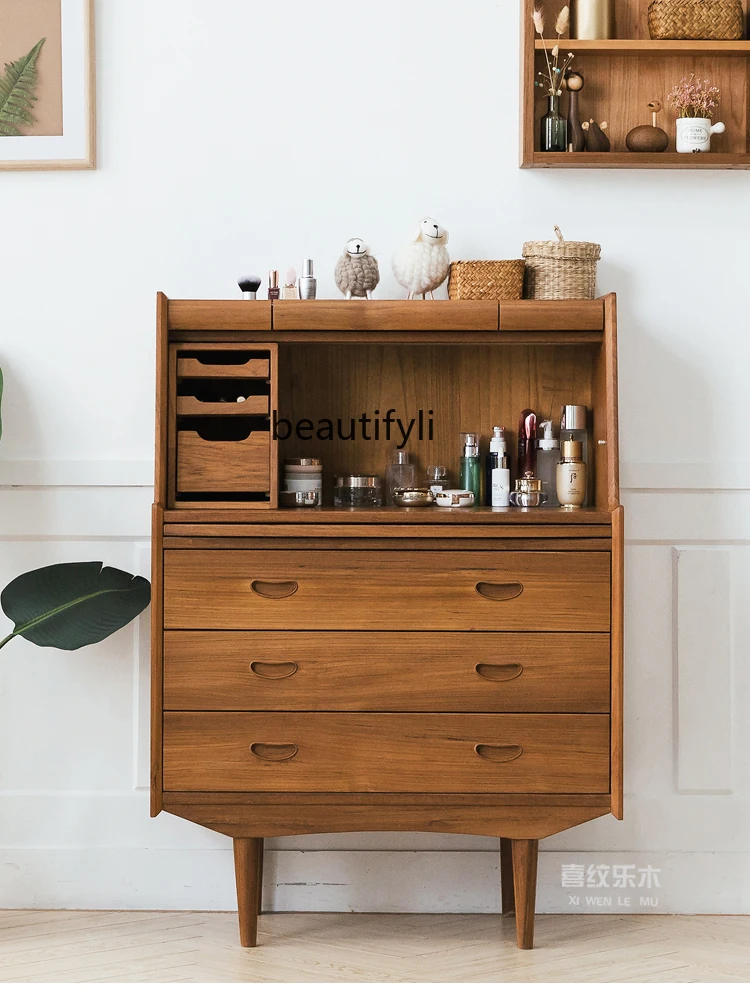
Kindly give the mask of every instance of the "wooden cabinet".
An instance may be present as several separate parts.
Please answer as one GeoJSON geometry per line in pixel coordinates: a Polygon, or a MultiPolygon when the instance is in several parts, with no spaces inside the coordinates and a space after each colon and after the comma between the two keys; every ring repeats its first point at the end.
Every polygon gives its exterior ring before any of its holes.
{"type": "Polygon", "coordinates": [[[358,830],[425,830],[496,835],[500,838],[503,914],[515,911],[519,947],[532,947],[538,839],[607,813],[622,816],[622,519],[618,490],[615,301],[550,302],[171,302],[159,296],[157,479],[154,527],[152,814],[166,810],[234,838],[242,944],[255,945],[265,836],[358,830]],[[420,468],[443,463],[457,477],[461,430],[488,432],[499,422],[512,432],[525,406],[557,421],[563,403],[584,403],[592,414],[593,505],[578,511],[471,508],[459,511],[334,508],[330,488],[333,475],[383,471],[399,425],[420,468]],[[285,457],[320,457],[324,468],[324,506],[309,511],[278,508],[279,473],[285,457]],[[390,411],[391,425],[373,423],[390,411]]]}

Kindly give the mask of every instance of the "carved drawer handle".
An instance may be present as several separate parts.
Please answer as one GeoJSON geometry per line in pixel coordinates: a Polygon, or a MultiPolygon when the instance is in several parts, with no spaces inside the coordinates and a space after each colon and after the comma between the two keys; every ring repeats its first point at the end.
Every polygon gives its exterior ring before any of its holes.
{"type": "Polygon", "coordinates": [[[481,744],[477,744],[474,748],[475,752],[483,759],[491,762],[502,763],[513,761],[522,755],[523,751],[523,747],[519,745],[500,746],[481,744]]]}
{"type": "Polygon", "coordinates": [[[298,589],[298,584],[296,581],[280,582],[271,582],[255,580],[251,583],[251,590],[258,596],[268,599],[278,600],[288,598],[294,595],[298,589]]]}
{"type": "Polygon", "coordinates": [[[524,589],[522,584],[518,583],[498,584],[484,582],[476,583],[475,589],[479,595],[489,600],[500,601],[506,601],[514,599],[521,595],[524,589]]]}
{"type": "Polygon", "coordinates": [[[268,761],[281,762],[290,760],[297,755],[299,747],[295,744],[276,744],[254,743],[250,746],[251,752],[260,759],[268,761]]]}
{"type": "Polygon", "coordinates": [[[253,661],[250,665],[250,670],[259,677],[265,679],[284,679],[292,676],[298,671],[299,667],[298,663],[293,661],[285,662],[269,662],[253,661]]]}
{"type": "Polygon", "coordinates": [[[483,678],[493,681],[507,681],[512,680],[520,676],[523,671],[523,666],[517,663],[501,664],[479,663],[475,667],[476,672],[483,678]]]}

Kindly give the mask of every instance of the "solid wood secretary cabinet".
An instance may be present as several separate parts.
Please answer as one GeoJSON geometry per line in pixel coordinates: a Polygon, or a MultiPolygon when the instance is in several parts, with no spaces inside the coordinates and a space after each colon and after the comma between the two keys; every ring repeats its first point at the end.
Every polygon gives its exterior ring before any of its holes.
{"type": "Polygon", "coordinates": [[[622,509],[619,505],[615,297],[583,302],[174,302],[158,296],[157,478],[153,541],[153,694],[152,815],[163,809],[234,838],[241,943],[254,946],[262,897],[263,837],[353,831],[439,831],[499,836],[502,913],[515,912],[519,947],[532,947],[538,840],[610,812],[622,817],[622,509]],[[392,413],[414,432],[406,445],[424,474],[427,464],[446,464],[457,477],[461,431],[482,431],[484,447],[495,423],[513,431],[525,406],[557,421],[565,403],[585,404],[592,415],[592,505],[574,513],[554,509],[345,509],[332,506],[333,475],[383,472],[395,442],[359,419],[392,413]],[[279,476],[285,458],[302,455],[324,463],[324,506],[303,510],[278,508],[279,476]]]}

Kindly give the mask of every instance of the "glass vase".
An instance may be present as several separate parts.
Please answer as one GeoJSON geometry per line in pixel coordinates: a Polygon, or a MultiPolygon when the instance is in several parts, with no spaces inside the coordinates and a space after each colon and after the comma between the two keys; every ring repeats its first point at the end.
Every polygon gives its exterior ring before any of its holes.
{"type": "Polygon", "coordinates": [[[560,114],[560,96],[547,96],[549,108],[547,113],[541,118],[541,152],[567,152],[567,119],[560,114]]]}

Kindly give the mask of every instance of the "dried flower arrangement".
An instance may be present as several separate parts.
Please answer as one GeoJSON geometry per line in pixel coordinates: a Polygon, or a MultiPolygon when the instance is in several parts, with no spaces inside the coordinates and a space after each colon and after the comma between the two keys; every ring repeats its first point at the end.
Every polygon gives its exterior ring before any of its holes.
{"type": "Polygon", "coordinates": [[[692,74],[689,80],[685,78],[676,86],[668,96],[668,101],[675,109],[679,118],[700,118],[711,119],[712,113],[718,106],[720,99],[720,91],[718,87],[712,86],[709,80],[700,81],[695,79],[695,74],[692,74]]]}
{"type": "Polygon", "coordinates": [[[563,62],[561,67],[559,63],[561,37],[569,27],[569,8],[566,4],[559,13],[555,26],[555,31],[557,35],[557,42],[549,53],[544,38],[545,24],[543,10],[537,7],[531,12],[535,30],[542,40],[544,54],[547,66],[547,72],[539,71],[538,75],[544,81],[535,80],[535,85],[543,88],[546,94],[553,96],[560,96],[562,92],[561,88],[565,73],[570,66],[574,57],[569,51],[563,62]]]}

